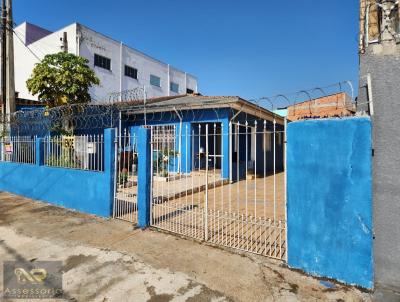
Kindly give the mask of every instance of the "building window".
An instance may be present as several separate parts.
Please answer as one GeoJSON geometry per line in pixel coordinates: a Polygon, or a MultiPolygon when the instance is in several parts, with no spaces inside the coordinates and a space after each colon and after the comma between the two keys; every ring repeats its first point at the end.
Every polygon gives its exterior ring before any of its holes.
{"type": "Polygon", "coordinates": [[[154,75],[150,75],[150,84],[157,87],[161,87],[161,78],[157,76],[154,75]]]}
{"type": "Polygon", "coordinates": [[[95,54],[94,57],[94,66],[99,66],[97,67],[103,68],[109,70],[111,70],[111,59],[107,58],[97,54],[95,54]]]}
{"type": "Polygon", "coordinates": [[[188,88],[186,91],[187,94],[194,94],[194,90],[188,88]]]}
{"type": "Polygon", "coordinates": [[[138,70],[135,68],[125,65],[125,76],[130,77],[134,79],[137,79],[137,76],[138,70]]]}
{"type": "Polygon", "coordinates": [[[172,82],[170,82],[170,89],[172,92],[179,93],[179,84],[172,82]]]}

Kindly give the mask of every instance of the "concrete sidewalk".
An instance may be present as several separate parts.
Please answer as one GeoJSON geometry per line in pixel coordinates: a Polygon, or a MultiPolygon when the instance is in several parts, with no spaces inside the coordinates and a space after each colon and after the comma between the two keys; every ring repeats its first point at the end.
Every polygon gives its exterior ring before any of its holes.
{"type": "MultiPolygon", "coordinates": [[[[334,288],[327,288],[317,280],[286,268],[282,263],[254,255],[240,254],[152,230],[135,230],[130,224],[114,220],[107,220],[74,212],[47,204],[0,192],[0,261],[22,258],[29,261],[63,260],[63,285],[69,301],[236,301],[371,301],[370,295],[352,287],[336,284],[334,288]]],[[[0,270],[1,290],[3,274],[1,265],[0,270]]]]}

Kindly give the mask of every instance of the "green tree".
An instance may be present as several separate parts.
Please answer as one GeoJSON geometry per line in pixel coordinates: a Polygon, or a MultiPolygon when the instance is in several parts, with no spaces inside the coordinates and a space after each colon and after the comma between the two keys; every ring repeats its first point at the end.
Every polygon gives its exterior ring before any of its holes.
{"type": "Polygon", "coordinates": [[[94,72],[88,65],[89,61],[85,58],[64,52],[60,52],[56,54],[46,55],[42,61],[35,65],[31,76],[26,82],[29,92],[34,95],[38,95],[39,100],[46,103],[49,108],[67,104],[88,103],[91,99],[89,92],[89,88],[94,85],[98,85],[99,81],[94,72]]]}

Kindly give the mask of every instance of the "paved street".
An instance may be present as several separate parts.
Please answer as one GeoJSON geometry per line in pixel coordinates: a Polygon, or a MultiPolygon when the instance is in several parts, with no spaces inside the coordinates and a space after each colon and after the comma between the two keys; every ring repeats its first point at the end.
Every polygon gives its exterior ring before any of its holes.
{"type": "MultiPolygon", "coordinates": [[[[32,262],[38,261],[59,260],[63,262],[63,283],[66,298],[70,301],[259,301],[370,301],[370,295],[354,288],[337,284],[332,288],[322,285],[319,280],[285,268],[282,263],[264,257],[238,253],[221,249],[153,230],[135,230],[130,224],[121,221],[101,219],[4,193],[0,193],[0,257],[2,261],[20,259],[32,262]]],[[[3,272],[0,266],[0,280],[2,285],[3,272]]]]}

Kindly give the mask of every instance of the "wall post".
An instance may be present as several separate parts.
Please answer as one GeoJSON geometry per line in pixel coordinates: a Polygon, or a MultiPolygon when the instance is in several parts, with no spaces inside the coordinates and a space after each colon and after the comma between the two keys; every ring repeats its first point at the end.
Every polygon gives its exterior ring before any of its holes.
{"type": "Polygon", "coordinates": [[[44,146],[43,142],[44,142],[43,138],[41,138],[37,137],[35,141],[35,163],[37,166],[41,166],[44,165],[44,146]]]}
{"type": "Polygon", "coordinates": [[[109,128],[104,130],[104,173],[106,174],[107,184],[107,189],[108,195],[107,193],[108,198],[107,199],[109,203],[108,209],[108,216],[112,216],[113,203],[114,199],[114,195],[115,161],[115,129],[109,128]]]}
{"type": "Polygon", "coordinates": [[[151,137],[151,130],[141,127],[138,132],[138,226],[143,229],[150,225],[150,200],[151,188],[151,166],[152,158],[150,141],[151,137]]]}
{"type": "Polygon", "coordinates": [[[221,123],[221,147],[222,161],[221,166],[221,177],[225,180],[230,178],[230,169],[232,164],[230,158],[230,146],[229,144],[231,143],[230,138],[230,131],[229,120],[225,117],[221,123]]]}
{"type": "MultiPolygon", "coordinates": [[[[181,140],[182,144],[181,151],[181,173],[187,175],[191,173],[192,169],[191,164],[192,166],[192,138],[191,133],[192,129],[191,124],[190,122],[183,122],[182,125],[182,133],[181,131],[182,136],[181,140]]],[[[177,133],[178,137],[179,137],[179,132],[177,133]]]]}

